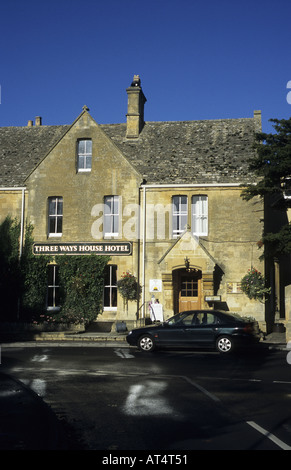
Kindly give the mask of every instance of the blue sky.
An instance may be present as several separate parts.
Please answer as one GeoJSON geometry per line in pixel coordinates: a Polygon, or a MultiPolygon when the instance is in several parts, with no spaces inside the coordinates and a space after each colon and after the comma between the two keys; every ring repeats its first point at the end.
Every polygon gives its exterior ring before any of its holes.
{"type": "Polygon", "coordinates": [[[1,89],[0,126],[26,126],[28,120],[40,115],[44,125],[71,124],[80,113],[85,103],[90,109],[90,113],[99,124],[125,122],[127,102],[126,88],[130,85],[134,74],[139,74],[147,101],[145,111],[145,121],[171,121],[252,117],[254,109],[261,109],[264,132],[273,131],[269,118],[288,119],[291,115],[291,105],[287,101],[287,84],[291,79],[291,0],[235,0],[140,0],[9,0],[2,3],[0,10],[0,83],[1,89]]]}

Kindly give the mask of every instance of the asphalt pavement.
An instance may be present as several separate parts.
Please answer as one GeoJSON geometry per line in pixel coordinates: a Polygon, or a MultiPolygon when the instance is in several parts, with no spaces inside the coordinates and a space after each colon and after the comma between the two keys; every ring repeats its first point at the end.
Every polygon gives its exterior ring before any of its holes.
{"type": "MultiPolygon", "coordinates": [[[[72,443],[67,431],[56,417],[52,410],[36,393],[19,381],[0,371],[0,450],[70,450],[72,443]]],[[[34,341],[13,341],[1,344],[1,351],[13,347],[42,347],[46,346],[95,347],[129,347],[126,341],[126,333],[83,333],[72,335],[66,335],[34,341]]],[[[265,348],[289,349],[284,333],[271,333],[262,342],[265,348]]]]}

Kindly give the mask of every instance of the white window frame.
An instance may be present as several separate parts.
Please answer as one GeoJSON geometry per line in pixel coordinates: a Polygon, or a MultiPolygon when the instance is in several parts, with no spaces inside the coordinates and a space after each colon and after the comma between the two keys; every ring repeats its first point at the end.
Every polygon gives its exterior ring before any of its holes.
{"type": "Polygon", "coordinates": [[[187,226],[188,220],[188,197],[184,195],[178,195],[172,197],[172,234],[173,238],[177,238],[182,235],[185,230],[187,226]],[[177,208],[178,205],[178,210],[177,208]],[[186,205],[186,210],[185,208],[186,205]]]}
{"type": "Polygon", "coordinates": [[[191,203],[192,219],[192,231],[193,235],[198,236],[208,236],[208,196],[204,195],[193,195],[191,203]]]}
{"type": "Polygon", "coordinates": [[[113,195],[109,196],[104,196],[104,212],[103,216],[104,220],[104,238],[115,238],[119,236],[120,228],[119,223],[120,225],[120,218],[121,200],[120,196],[113,195]]]}
{"type": "Polygon", "coordinates": [[[92,166],[92,140],[90,139],[79,139],[77,142],[77,168],[78,172],[91,172],[92,166]],[[80,158],[84,159],[84,166],[80,167],[80,158]],[[80,151],[81,143],[84,143],[84,151],[80,151]],[[90,147],[89,145],[90,142],[90,147]]]}
{"type": "Polygon", "coordinates": [[[48,237],[58,237],[62,236],[63,230],[63,197],[57,196],[53,196],[55,197],[49,197],[48,200],[48,237]],[[51,226],[52,222],[54,226],[54,231],[51,231],[51,226]],[[59,225],[61,222],[61,232],[58,231],[59,225]],[[52,204],[54,205],[53,210],[52,209],[52,204]]]}
{"type": "Polygon", "coordinates": [[[108,265],[107,267],[109,270],[109,284],[104,284],[103,305],[103,310],[106,311],[116,311],[117,309],[117,265],[108,265]],[[105,300],[105,289],[109,289],[109,301],[110,305],[109,306],[105,306],[104,304],[105,300]],[[113,293],[113,289],[116,289],[116,306],[112,306],[113,293]],[[115,272],[116,284],[113,284],[113,269],[115,269],[115,272]]]}
{"type": "Polygon", "coordinates": [[[57,297],[56,293],[60,286],[57,282],[58,270],[58,265],[54,264],[49,264],[48,269],[52,269],[52,284],[49,284],[49,280],[48,278],[47,293],[47,310],[50,311],[56,311],[60,310],[60,306],[56,304],[56,297],[57,297]],[[49,295],[49,291],[51,288],[52,292],[53,305],[48,305],[49,295]]]}

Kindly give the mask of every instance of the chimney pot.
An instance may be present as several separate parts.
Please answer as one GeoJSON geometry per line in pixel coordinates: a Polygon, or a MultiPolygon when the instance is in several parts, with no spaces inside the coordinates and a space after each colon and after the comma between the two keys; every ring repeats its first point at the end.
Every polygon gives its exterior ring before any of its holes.
{"type": "Polygon", "coordinates": [[[128,108],[126,116],[127,116],[127,125],[126,138],[138,138],[144,124],[144,105],[147,101],[144,95],[141,87],[141,83],[139,75],[134,75],[134,77],[130,87],[126,89],[128,96],[128,108]]]}
{"type": "Polygon", "coordinates": [[[28,127],[33,127],[33,122],[34,121],[30,120],[28,122],[28,127]]]}
{"type": "Polygon", "coordinates": [[[38,126],[42,126],[42,117],[38,116],[35,118],[35,125],[38,126]]]}

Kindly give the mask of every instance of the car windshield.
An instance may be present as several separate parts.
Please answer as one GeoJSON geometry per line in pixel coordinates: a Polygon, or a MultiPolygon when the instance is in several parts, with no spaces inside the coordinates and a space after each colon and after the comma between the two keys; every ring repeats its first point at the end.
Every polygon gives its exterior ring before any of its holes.
{"type": "Polygon", "coordinates": [[[178,323],[184,321],[182,320],[189,316],[189,312],[182,312],[168,319],[165,323],[169,324],[170,325],[174,325],[178,323]]]}

